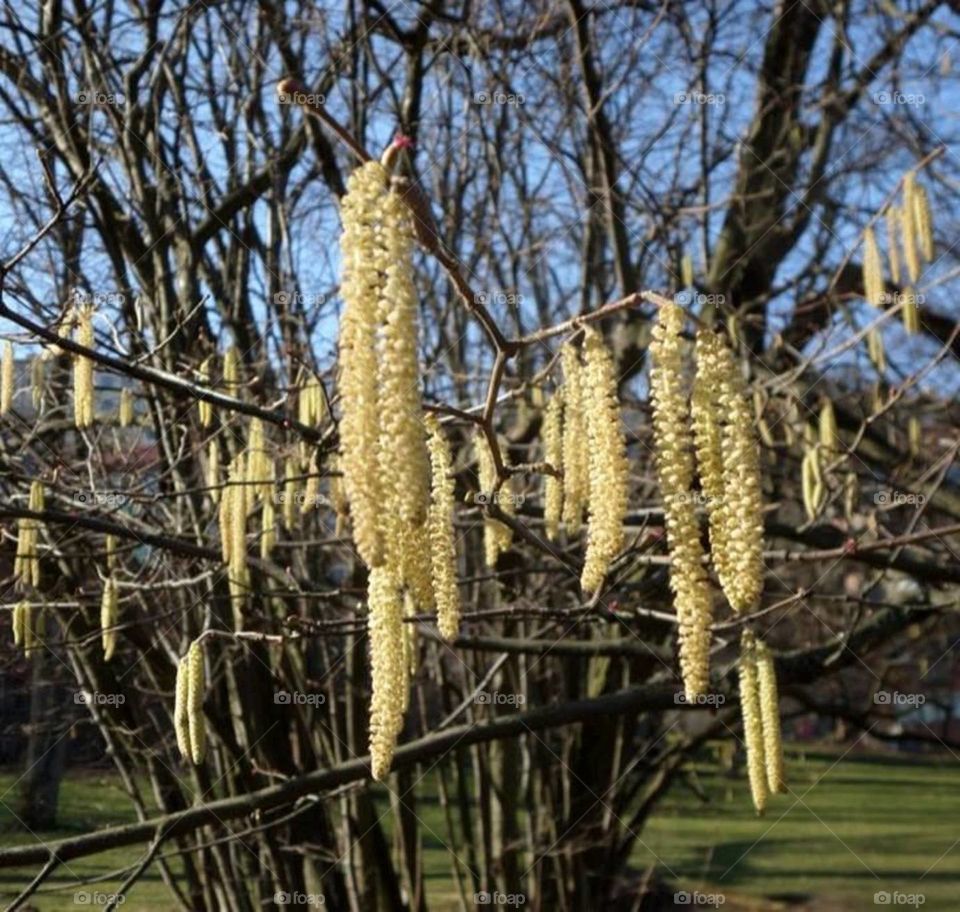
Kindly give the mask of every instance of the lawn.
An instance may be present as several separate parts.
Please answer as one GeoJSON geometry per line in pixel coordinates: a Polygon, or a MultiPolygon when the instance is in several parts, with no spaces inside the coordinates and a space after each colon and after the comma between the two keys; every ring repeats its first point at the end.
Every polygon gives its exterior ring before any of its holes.
{"type": "MultiPolygon", "coordinates": [[[[845,755],[835,750],[797,750],[788,750],[790,793],[775,799],[762,820],[754,816],[745,783],[704,764],[696,770],[696,783],[710,800],[703,802],[690,787],[677,786],[642,835],[643,843],[634,855],[638,869],[652,864],[680,890],[725,896],[727,909],[797,908],[827,910],[876,908],[875,894],[888,894],[893,908],[913,908],[905,903],[910,894],[922,894],[925,910],[955,910],[960,881],[960,764],[953,758],[845,755]]],[[[62,829],[35,835],[49,840],[134,818],[112,776],[77,772],[65,783],[61,803],[62,829]]],[[[42,912],[72,907],[77,891],[109,893],[119,884],[116,876],[95,885],[75,886],[76,879],[109,874],[134,863],[138,855],[126,848],[68,864],[32,902],[42,912]]],[[[448,864],[440,841],[427,839],[425,864],[435,909],[453,908],[448,864]]],[[[173,909],[155,866],[135,887],[124,907],[124,912],[173,909]]],[[[16,774],[0,775],[0,831],[5,845],[30,842],[36,837],[17,831],[10,807],[14,804],[16,774]]],[[[0,871],[0,900],[9,901],[35,871],[0,871]]],[[[435,803],[424,801],[419,808],[428,826],[442,837],[444,831],[435,803]]]]}

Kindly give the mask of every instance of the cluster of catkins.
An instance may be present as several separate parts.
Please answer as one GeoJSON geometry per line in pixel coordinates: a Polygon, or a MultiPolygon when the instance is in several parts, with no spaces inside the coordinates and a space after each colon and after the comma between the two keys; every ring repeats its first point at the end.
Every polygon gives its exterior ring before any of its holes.
{"type": "MultiPolygon", "coordinates": [[[[909,171],[903,179],[902,204],[891,203],[884,212],[890,279],[894,285],[900,286],[904,265],[906,271],[905,282],[909,283],[904,294],[902,316],[905,330],[909,333],[916,333],[920,327],[916,297],[911,286],[918,281],[921,271],[921,259],[930,262],[934,256],[934,242],[931,205],[925,189],[917,180],[916,171],[909,171]]],[[[867,301],[877,307],[882,307],[885,300],[885,279],[880,250],[873,226],[868,226],[864,232],[862,262],[864,294],[867,301]]],[[[868,337],[868,348],[871,359],[881,371],[885,368],[883,349],[878,330],[872,330],[868,337]]]]}
{"type": "Polygon", "coordinates": [[[199,639],[192,642],[185,656],[180,659],[177,669],[175,688],[174,725],[178,747],[183,758],[200,766],[204,757],[206,745],[206,732],[203,708],[205,685],[204,653],[199,639]]]}
{"type": "Polygon", "coordinates": [[[453,493],[450,448],[437,422],[425,420],[421,401],[418,353],[418,305],[414,282],[412,216],[401,194],[392,188],[388,167],[372,160],[352,173],[342,205],[343,234],[341,238],[343,315],[340,330],[340,366],[338,384],[344,411],[339,425],[344,495],[349,504],[354,543],[369,572],[368,604],[372,682],[370,717],[370,748],[373,776],[379,780],[387,774],[402,725],[408,690],[408,678],[416,656],[412,624],[404,624],[404,616],[436,609],[439,629],[446,638],[456,637],[460,611],[456,574],[453,529],[453,493]]]}
{"type": "Polygon", "coordinates": [[[623,546],[623,524],[628,505],[629,477],[625,440],[623,436],[614,362],[598,330],[588,326],[584,331],[582,349],[569,342],[560,350],[564,383],[546,405],[542,431],[544,459],[559,474],[547,476],[544,493],[545,528],[548,538],[555,539],[562,525],[571,536],[579,531],[585,511],[587,515],[587,544],[580,584],[585,593],[594,593],[601,587],[610,565],[623,546]]]}
{"type": "MultiPolygon", "coordinates": [[[[14,574],[17,578],[18,588],[23,589],[29,586],[38,587],[40,583],[40,564],[38,552],[40,521],[32,517],[24,517],[18,520],[18,540],[14,566],[14,574]]],[[[44,510],[45,497],[43,483],[35,479],[31,484],[28,502],[28,509],[34,512],[40,512],[44,510]]]]}

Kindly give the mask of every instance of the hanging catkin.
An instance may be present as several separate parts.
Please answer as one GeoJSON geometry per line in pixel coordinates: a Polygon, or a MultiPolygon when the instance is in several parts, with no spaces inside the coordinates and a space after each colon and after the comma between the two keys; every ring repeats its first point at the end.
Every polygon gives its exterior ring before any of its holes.
{"type": "Polygon", "coordinates": [[[925,260],[929,262],[934,259],[934,243],[931,208],[925,188],[917,182],[912,173],[910,178],[911,188],[910,197],[912,201],[915,228],[920,250],[925,260]]]}
{"type": "Polygon", "coordinates": [[[778,691],[774,661],[769,649],[761,639],[757,638],[755,645],[759,703],[763,733],[765,766],[768,789],[771,794],[782,793],[786,791],[784,763],[781,734],[778,691]]]}
{"type": "MultiPolygon", "coordinates": [[[[86,428],[93,424],[95,407],[94,402],[95,393],[94,386],[94,362],[86,356],[74,354],[74,420],[76,428],[86,428]]],[[[77,308],[75,342],[91,350],[95,344],[92,307],[77,308]]]]}
{"type": "Polygon", "coordinates": [[[830,453],[835,454],[841,450],[841,444],[834,406],[828,397],[823,398],[818,418],[819,441],[822,447],[830,453]]]}
{"type": "MultiPolygon", "coordinates": [[[[544,459],[554,470],[563,471],[563,435],[562,414],[563,410],[561,389],[558,389],[550,399],[544,412],[542,432],[544,459]]],[[[544,519],[547,538],[552,541],[556,539],[559,533],[559,527],[562,516],[564,489],[562,479],[552,474],[546,474],[544,484],[544,519]]]]}
{"type": "Polygon", "coordinates": [[[759,815],[764,813],[769,795],[764,732],[754,634],[745,630],[741,639],[741,652],[739,665],[740,701],[744,739],[746,750],[748,776],[754,805],[759,815]]]}
{"type": "Polygon", "coordinates": [[[101,602],[101,636],[105,662],[109,662],[115,651],[117,640],[117,632],[115,628],[118,621],[118,609],[119,603],[117,587],[114,578],[109,576],[104,585],[101,602]]]}
{"type": "Polygon", "coordinates": [[[868,226],[864,231],[863,242],[863,274],[864,296],[869,303],[876,307],[882,307],[884,302],[885,288],[882,263],[879,248],[873,228],[868,226]]]}
{"type": "Polygon", "coordinates": [[[917,297],[915,290],[909,285],[905,290],[902,296],[903,300],[902,318],[904,329],[907,334],[915,334],[919,332],[920,324],[920,318],[917,297]]]}
{"type": "Polygon", "coordinates": [[[398,582],[391,570],[386,567],[375,567],[370,572],[368,587],[368,621],[372,686],[369,729],[369,745],[373,778],[380,780],[387,776],[398,736],[402,727],[406,687],[406,677],[404,664],[403,601],[398,582]]]}
{"type": "Polygon", "coordinates": [[[885,348],[882,335],[878,329],[874,328],[869,331],[867,335],[867,342],[868,356],[878,372],[878,373],[885,374],[887,366],[885,352],[885,348]]]}
{"type": "Polygon", "coordinates": [[[341,214],[343,225],[341,244],[342,271],[341,290],[344,305],[339,342],[340,363],[338,384],[343,404],[343,413],[339,427],[345,488],[350,505],[354,541],[362,558],[369,568],[382,564],[384,547],[380,527],[380,519],[384,506],[381,486],[384,480],[379,470],[380,434],[377,346],[379,293],[387,266],[385,249],[378,239],[378,226],[385,191],[386,173],[380,163],[370,162],[355,170],[348,180],[348,191],[342,201],[341,214]]]}
{"type": "Polygon", "coordinates": [[[267,560],[276,544],[276,521],[275,498],[273,494],[276,484],[272,482],[270,486],[271,495],[263,498],[262,504],[261,527],[260,550],[261,558],[267,560]]]}
{"type": "Polygon", "coordinates": [[[32,403],[35,410],[40,411],[42,408],[44,400],[45,378],[45,360],[42,354],[32,358],[31,367],[31,391],[32,403]]]}
{"type": "Polygon", "coordinates": [[[456,544],[454,524],[454,486],[450,448],[437,419],[431,415],[426,418],[431,466],[431,502],[429,516],[429,542],[432,565],[432,585],[437,614],[437,623],[440,634],[448,642],[455,639],[459,631],[460,613],[460,603],[456,564],[456,544]]]}
{"type": "Polygon", "coordinates": [[[223,381],[225,386],[232,395],[237,395],[241,377],[241,369],[240,356],[236,346],[229,346],[224,355],[223,374],[223,381]]]}
{"type": "Polygon", "coordinates": [[[117,562],[117,541],[116,536],[108,533],[105,537],[105,557],[108,570],[114,569],[117,562]]]}
{"type": "MultiPolygon", "coordinates": [[[[212,403],[203,399],[198,399],[198,413],[201,427],[208,427],[212,421],[212,403]]],[[[201,386],[206,387],[210,386],[212,356],[208,356],[201,364],[198,371],[198,378],[201,386]]]]}
{"type": "Polygon", "coordinates": [[[905,177],[903,195],[903,204],[900,210],[900,232],[904,255],[904,260],[910,282],[914,284],[918,281],[921,269],[919,253],[917,245],[917,236],[916,213],[914,201],[915,189],[915,177],[912,172],[905,177]]]}
{"type": "Polygon", "coordinates": [[[582,366],[578,349],[570,343],[565,343],[560,351],[564,378],[563,393],[564,412],[563,421],[563,441],[562,448],[564,475],[563,491],[564,495],[563,521],[568,533],[573,536],[579,531],[589,492],[589,472],[587,448],[587,427],[583,399],[582,366]]]}
{"type": "Polygon", "coordinates": [[[200,765],[203,761],[206,748],[206,732],[203,705],[205,690],[205,676],[203,651],[199,640],[194,640],[186,657],[187,665],[187,718],[190,734],[190,757],[195,765],[200,765]]]}
{"type": "Polygon", "coordinates": [[[247,471],[249,481],[254,483],[250,490],[251,495],[260,499],[269,498],[272,490],[271,463],[266,447],[264,427],[262,420],[258,418],[253,418],[250,423],[247,450],[247,471]]]}
{"type": "Polygon", "coordinates": [[[188,671],[189,663],[186,655],[178,661],[175,685],[174,720],[174,726],[178,748],[183,758],[187,760],[191,760],[192,754],[190,739],[190,728],[188,715],[189,695],[189,676],[188,671]]]}
{"type": "Polygon", "coordinates": [[[14,393],[15,373],[14,349],[11,340],[4,340],[2,346],[2,355],[0,355],[0,415],[4,415],[11,409],[14,393]]]}
{"type": "Polygon", "coordinates": [[[891,280],[895,286],[899,286],[901,276],[898,240],[898,229],[900,217],[899,211],[895,205],[890,205],[887,209],[885,215],[888,260],[891,280]]]}
{"type": "Polygon", "coordinates": [[[584,361],[582,393],[588,436],[588,506],[589,516],[586,552],[580,584],[585,593],[594,593],[599,589],[611,563],[623,546],[623,525],[628,505],[628,469],[625,440],[621,428],[621,418],[614,362],[599,331],[592,327],[586,327],[584,339],[584,361]]]}
{"type": "Polygon", "coordinates": [[[654,436],[659,480],[663,503],[668,543],[671,555],[670,584],[675,596],[675,604],[679,626],[681,671],[688,699],[707,692],[709,685],[709,650],[712,598],[703,561],[704,556],[692,489],[694,475],[693,444],[689,421],[689,409],[682,374],[681,334],[684,322],[684,311],[673,302],[661,306],[650,349],[653,359],[650,378],[654,436]]]}
{"type": "Polygon", "coordinates": [[[804,506],[808,521],[814,521],[819,513],[825,493],[820,464],[819,448],[815,446],[806,450],[802,461],[801,470],[802,492],[804,506]]]}
{"type": "Polygon", "coordinates": [[[132,424],[134,416],[134,399],[132,390],[124,386],[120,393],[118,413],[119,423],[121,427],[127,427],[132,424]]]}
{"type": "MultiPolygon", "coordinates": [[[[487,436],[483,431],[477,431],[474,442],[474,448],[478,463],[478,479],[481,492],[485,498],[494,500],[504,513],[512,516],[515,511],[509,480],[495,493],[497,478],[496,466],[487,436]]],[[[486,566],[491,569],[495,567],[499,554],[509,548],[512,541],[512,529],[494,518],[484,517],[484,553],[486,566]]]]}

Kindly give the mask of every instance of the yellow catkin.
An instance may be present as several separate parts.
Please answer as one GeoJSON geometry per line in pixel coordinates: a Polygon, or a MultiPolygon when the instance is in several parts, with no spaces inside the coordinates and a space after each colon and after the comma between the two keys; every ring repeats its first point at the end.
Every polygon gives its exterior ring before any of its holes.
{"type": "Polygon", "coordinates": [[[15,364],[13,343],[9,340],[4,340],[2,346],[2,355],[0,355],[0,415],[4,415],[10,410],[13,401],[15,378],[15,364]]]}
{"type": "Polygon", "coordinates": [[[899,286],[901,277],[900,260],[898,242],[898,228],[900,215],[896,205],[892,205],[887,208],[885,215],[888,261],[891,280],[894,285],[899,286]]]}
{"type": "MultiPolygon", "coordinates": [[[[267,560],[276,544],[276,514],[274,497],[272,495],[264,498],[262,504],[260,550],[260,554],[263,559],[267,560]]],[[[270,486],[273,491],[274,485],[270,486]]]]}
{"type": "Polygon", "coordinates": [[[192,755],[188,714],[189,692],[189,665],[188,656],[184,656],[178,661],[175,686],[174,726],[178,748],[183,758],[189,761],[192,755]]]}
{"type": "Polygon", "coordinates": [[[214,503],[218,503],[221,498],[220,448],[218,443],[215,439],[211,439],[207,448],[206,477],[206,484],[209,493],[214,503]]]}
{"type": "Polygon", "coordinates": [[[226,351],[224,356],[223,371],[223,382],[225,386],[231,394],[237,395],[238,391],[237,388],[241,382],[241,361],[239,352],[235,346],[230,346],[226,351]]]}
{"type": "Polygon", "coordinates": [[[844,514],[847,520],[852,520],[855,514],[859,495],[859,483],[858,478],[855,472],[851,471],[845,475],[843,483],[843,494],[844,514]]]}
{"type": "Polygon", "coordinates": [[[918,456],[920,452],[922,440],[921,433],[921,425],[919,419],[915,416],[910,416],[908,420],[908,442],[910,455],[914,457],[918,456]]]}
{"type": "MultiPolygon", "coordinates": [[[[513,515],[515,508],[511,494],[510,481],[505,482],[499,491],[495,492],[497,477],[495,462],[487,437],[481,430],[477,432],[474,448],[478,463],[478,477],[481,494],[479,499],[483,502],[494,501],[505,514],[513,515]]],[[[495,568],[499,554],[509,548],[512,541],[512,529],[495,519],[484,517],[484,552],[486,567],[495,568]]]]}
{"type": "Polygon", "coordinates": [[[763,732],[765,768],[768,791],[772,794],[786,792],[785,771],[781,734],[778,691],[775,667],[772,655],[764,642],[757,637],[755,648],[759,704],[763,732]]]}
{"type": "Polygon", "coordinates": [[[436,418],[431,415],[426,420],[429,435],[428,444],[431,461],[431,502],[429,516],[429,540],[432,568],[432,586],[437,614],[437,623],[440,634],[447,641],[453,641],[458,635],[461,609],[457,576],[456,545],[454,522],[455,494],[450,447],[436,418]]]}
{"type": "Polygon", "coordinates": [[[14,644],[18,646],[23,644],[24,640],[24,627],[29,606],[26,601],[20,601],[14,606],[12,616],[12,629],[14,640],[14,644]]]}
{"type": "Polygon", "coordinates": [[[919,332],[920,324],[920,316],[917,295],[913,287],[908,286],[903,293],[903,299],[902,318],[904,329],[907,334],[915,334],[919,332]]]}
{"type": "Polygon", "coordinates": [[[594,593],[599,589],[611,563],[623,546],[623,525],[628,507],[629,479],[625,440],[621,427],[621,416],[614,362],[599,331],[592,327],[586,327],[584,341],[584,362],[582,394],[588,434],[588,508],[589,516],[586,552],[580,584],[585,593],[594,593]]]}
{"type": "MultiPolygon", "coordinates": [[[[38,552],[40,521],[31,517],[25,517],[18,520],[18,543],[14,565],[14,573],[17,578],[17,587],[22,590],[28,586],[38,587],[40,583],[40,564],[38,552]]],[[[45,497],[43,483],[35,479],[31,484],[28,501],[28,509],[35,512],[44,511],[45,497]]]]}
{"type": "Polygon", "coordinates": [[[754,635],[748,631],[744,631],[741,642],[741,652],[739,666],[740,702],[749,781],[754,805],[759,816],[764,813],[769,795],[763,721],[754,635]]]}
{"type": "Polygon", "coordinates": [[[867,335],[867,342],[868,356],[875,367],[880,374],[885,374],[887,367],[884,342],[881,334],[879,330],[875,328],[869,331],[867,335]]]}
{"type": "Polygon", "coordinates": [[[712,598],[703,560],[704,556],[692,490],[694,474],[693,443],[689,420],[689,409],[682,373],[682,332],[685,312],[673,302],[661,307],[650,350],[653,357],[650,382],[653,411],[653,425],[659,482],[663,502],[668,544],[671,554],[670,584],[674,593],[679,629],[681,670],[686,694],[690,699],[709,690],[709,651],[712,598]]]}
{"type": "Polygon", "coordinates": [[[300,506],[300,513],[307,514],[318,507],[319,501],[320,477],[320,470],[317,464],[317,456],[315,452],[311,455],[306,472],[307,475],[300,506]]]}
{"type": "Polygon", "coordinates": [[[283,501],[283,524],[289,532],[295,527],[297,512],[297,482],[298,470],[293,456],[288,456],[284,466],[283,501]]]}
{"type": "MultiPolygon", "coordinates": [[[[94,372],[94,361],[82,355],[74,355],[74,420],[76,428],[86,428],[93,424],[95,407],[94,372]]],[[[80,307],[77,311],[77,321],[74,341],[90,349],[94,348],[95,340],[93,325],[93,311],[91,307],[80,307]]]]}
{"type": "Polygon", "coordinates": [[[193,641],[185,659],[187,663],[187,677],[186,712],[190,738],[190,758],[195,765],[200,765],[203,761],[206,749],[206,731],[203,707],[205,692],[205,677],[203,649],[198,639],[193,641]]]}
{"type": "Polygon", "coordinates": [[[105,553],[106,565],[109,570],[114,569],[117,563],[117,540],[115,536],[108,533],[105,537],[105,553]]]}
{"type": "Polygon", "coordinates": [[[807,518],[811,522],[816,519],[819,512],[822,493],[822,482],[819,464],[819,451],[815,447],[807,450],[804,455],[801,467],[801,473],[803,501],[807,518]]]}
{"type": "Polygon", "coordinates": [[[876,307],[882,307],[884,302],[885,288],[882,263],[879,248],[873,228],[869,227],[864,230],[863,241],[863,274],[864,296],[869,303],[876,307]]]}
{"type": "Polygon", "coordinates": [[[564,412],[563,443],[562,447],[564,476],[564,486],[563,521],[568,533],[574,535],[579,531],[589,492],[589,471],[587,447],[587,427],[583,399],[582,367],[578,348],[567,342],[560,351],[564,378],[563,392],[564,412]]]}
{"type": "Polygon", "coordinates": [[[403,689],[403,700],[402,713],[406,713],[409,707],[410,688],[409,681],[416,675],[419,664],[419,639],[417,627],[414,621],[417,613],[416,602],[412,595],[408,592],[404,594],[403,609],[403,662],[405,674],[403,689]]]}
{"type": "Polygon", "coordinates": [[[914,201],[915,189],[915,176],[912,172],[905,177],[903,195],[903,204],[900,210],[900,233],[907,273],[911,283],[917,283],[921,271],[920,258],[917,243],[917,236],[916,213],[914,201]]]}
{"type": "MultiPolygon", "coordinates": [[[[542,427],[543,448],[545,461],[555,470],[563,471],[563,443],[562,392],[558,389],[549,401],[545,409],[542,427]]],[[[544,519],[547,538],[552,541],[557,538],[562,517],[564,490],[562,478],[547,473],[544,483],[544,519]]]]}
{"type": "Polygon", "coordinates": [[[368,620],[372,691],[370,705],[369,746],[373,779],[384,779],[389,771],[397,739],[402,728],[406,686],[406,677],[404,664],[403,601],[398,581],[392,571],[386,567],[374,567],[370,572],[368,588],[368,620]]]}
{"type": "Polygon", "coordinates": [[[104,585],[101,602],[101,636],[105,662],[110,662],[115,650],[117,641],[117,632],[115,628],[118,621],[118,613],[119,601],[116,583],[113,578],[109,576],[104,585]]]}
{"type": "Polygon", "coordinates": [[[934,242],[931,207],[926,189],[914,180],[912,197],[915,225],[920,251],[927,262],[933,261],[934,256],[934,242]]]}
{"type": "Polygon", "coordinates": [[[341,292],[344,308],[340,326],[338,386],[343,404],[343,413],[339,427],[345,488],[350,505],[354,541],[363,560],[370,568],[382,564],[384,551],[380,522],[384,506],[382,492],[383,479],[379,467],[380,434],[377,345],[378,315],[382,277],[387,267],[385,249],[377,239],[379,221],[385,193],[386,172],[378,163],[368,163],[351,173],[341,209],[343,231],[341,239],[341,292]]]}
{"type": "Polygon", "coordinates": [[[302,387],[298,399],[298,419],[303,425],[312,426],[319,425],[325,414],[325,399],[320,381],[317,377],[311,376],[302,387]]]}
{"type": "MultiPolygon", "coordinates": [[[[198,410],[199,420],[202,427],[208,427],[212,422],[212,403],[201,399],[198,402],[198,410]]],[[[201,386],[206,387],[210,385],[211,376],[212,356],[208,356],[201,364],[198,371],[198,379],[201,386]]]]}
{"type": "Polygon", "coordinates": [[[134,398],[132,390],[126,387],[121,390],[119,399],[118,418],[121,427],[128,427],[133,423],[134,415],[134,398]]]}
{"type": "Polygon", "coordinates": [[[31,391],[32,403],[35,410],[40,411],[42,408],[44,400],[45,380],[45,360],[42,354],[32,358],[31,367],[31,391]]]}
{"type": "Polygon", "coordinates": [[[836,453],[841,449],[841,445],[835,411],[832,401],[825,397],[822,402],[818,418],[819,443],[829,452],[836,453]]]}
{"type": "Polygon", "coordinates": [[[266,446],[264,426],[262,420],[258,418],[253,418],[250,423],[247,450],[247,466],[248,480],[254,484],[249,490],[258,498],[269,498],[272,492],[272,464],[266,446]]]}

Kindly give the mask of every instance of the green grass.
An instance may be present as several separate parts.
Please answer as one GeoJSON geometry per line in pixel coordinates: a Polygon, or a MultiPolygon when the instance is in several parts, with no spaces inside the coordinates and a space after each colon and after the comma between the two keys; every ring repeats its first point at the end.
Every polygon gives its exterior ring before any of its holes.
{"type": "MultiPolygon", "coordinates": [[[[707,794],[707,802],[679,783],[644,831],[633,860],[638,869],[653,865],[678,888],[726,895],[725,910],[775,908],[770,899],[811,901],[805,910],[873,909],[877,891],[924,894],[924,910],[960,909],[960,763],[950,757],[940,759],[845,755],[834,750],[788,750],[789,794],[774,798],[764,819],[755,817],[741,770],[731,779],[708,763],[698,765],[695,782],[707,794]]],[[[113,776],[74,771],[62,788],[59,829],[34,835],[18,830],[11,809],[16,807],[15,774],[0,775],[0,831],[3,846],[55,839],[135,819],[113,776]]],[[[109,893],[119,885],[119,877],[91,886],[74,887],[77,879],[106,874],[136,863],[144,846],[107,852],[63,867],[32,901],[37,912],[74,908],[74,894],[79,890],[109,893]]],[[[438,805],[423,794],[417,811],[433,833],[424,830],[426,881],[437,912],[454,908],[449,858],[444,847],[445,830],[438,805]]],[[[156,912],[173,908],[155,865],[132,891],[123,912],[156,912]]],[[[0,871],[0,900],[9,902],[37,869],[0,871]]]]}

